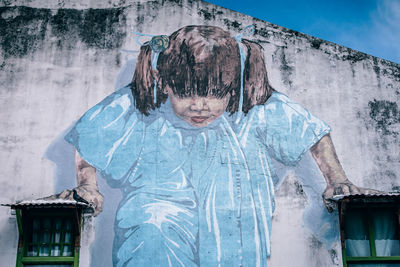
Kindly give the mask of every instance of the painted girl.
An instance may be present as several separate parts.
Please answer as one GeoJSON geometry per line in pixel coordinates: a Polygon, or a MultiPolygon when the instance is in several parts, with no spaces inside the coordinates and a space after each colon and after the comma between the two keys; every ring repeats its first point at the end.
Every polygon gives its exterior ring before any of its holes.
{"type": "Polygon", "coordinates": [[[98,190],[95,172],[99,171],[109,184],[122,190],[123,196],[116,215],[113,257],[114,266],[265,266],[270,252],[271,219],[274,208],[274,174],[271,158],[287,165],[294,165],[310,149],[327,182],[324,198],[328,199],[337,193],[348,194],[362,191],[348,180],[338,160],[329,135],[330,127],[286,96],[273,90],[269,84],[263,54],[259,45],[249,40],[231,37],[229,33],[217,27],[205,26],[186,26],[168,36],[159,36],[141,47],[134,76],[130,85],[112,94],[85,113],[65,138],[75,146],[78,187],[74,189],[80,196],[94,204],[97,214],[102,210],[103,198],[98,190]]]}

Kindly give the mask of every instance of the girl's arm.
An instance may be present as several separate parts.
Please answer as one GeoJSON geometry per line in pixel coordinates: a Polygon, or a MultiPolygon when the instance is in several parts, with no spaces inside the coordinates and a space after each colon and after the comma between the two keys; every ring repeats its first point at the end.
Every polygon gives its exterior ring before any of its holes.
{"type": "Polygon", "coordinates": [[[88,202],[93,206],[94,210],[93,216],[97,216],[103,209],[104,197],[99,191],[97,182],[96,169],[84,160],[83,160],[79,154],[75,150],[75,165],[77,177],[77,187],[71,190],[64,190],[60,193],[46,198],[47,199],[55,199],[59,198],[64,199],[73,199],[77,200],[74,193],[88,202]]]}
{"type": "Polygon", "coordinates": [[[79,196],[86,200],[94,206],[94,216],[96,216],[102,211],[103,207],[104,199],[103,195],[99,192],[96,173],[96,169],[84,160],[81,157],[77,151],[75,151],[75,165],[77,177],[77,185],[78,185],[75,189],[79,196]]]}
{"type": "Polygon", "coordinates": [[[333,143],[329,134],[327,134],[317,143],[313,146],[310,150],[314,159],[319,167],[326,181],[327,186],[323,194],[323,199],[326,206],[329,212],[333,211],[334,205],[331,198],[336,195],[363,194],[376,191],[355,186],[347,177],[338,159],[333,143]]]}

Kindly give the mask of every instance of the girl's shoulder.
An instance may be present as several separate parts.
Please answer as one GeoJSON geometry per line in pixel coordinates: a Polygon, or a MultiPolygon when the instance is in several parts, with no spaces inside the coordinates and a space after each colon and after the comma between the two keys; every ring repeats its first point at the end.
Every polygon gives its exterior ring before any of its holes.
{"type": "Polygon", "coordinates": [[[283,93],[275,91],[274,91],[268,99],[263,105],[256,106],[255,112],[260,113],[258,112],[275,113],[283,113],[280,115],[290,115],[294,113],[298,114],[299,115],[301,114],[305,116],[309,113],[307,109],[297,102],[293,100],[283,93]]]}
{"type": "Polygon", "coordinates": [[[265,104],[256,106],[252,109],[249,117],[254,117],[253,121],[257,121],[257,125],[272,128],[270,127],[282,128],[286,125],[289,130],[296,125],[303,125],[304,122],[308,124],[317,124],[324,128],[329,129],[329,126],[324,122],[312,114],[304,107],[302,105],[291,99],[286,95],[282,93],[274,91],[265,104]]]}
{"type": "Polygon", "coordinates": [[[134,99],[132,95],[132,92],[129,86],[127,86],[119,89],[109,95],[102,100],[99,104],[104,106],[109,105],[110,105],[110,107],[122,106],[126,106],[127,105],[132,106],[134,103],[134,99]]]}
{"type": "Polygon", "coordinates": [[[276,91],[274,91],[268,99],[264,105],[264,106],[268,106],[269,104],[276,103],[289,104],[294,103],[298,104],[297,103],[289,98],[286,94],[276,91]]]}
{"type": "Polygon", "coordinates": [[[291,109],[292,106],[295,107],[299,104],[292,100],[286,95],[282,93],[276,91],[275,90],[264,104],[254,106],[249,112],[249,116],[255,116],[262,119],[266,119],[265,115],[268,113],[272,113],[281,112],[288,109],[291,109]]]}

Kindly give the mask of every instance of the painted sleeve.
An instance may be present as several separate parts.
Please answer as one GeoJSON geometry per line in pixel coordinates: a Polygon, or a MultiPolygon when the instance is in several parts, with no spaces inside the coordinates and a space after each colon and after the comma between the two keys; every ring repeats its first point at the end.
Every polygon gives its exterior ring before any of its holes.
{"type": "Polygon", "coordinates": [[[116,186],[124,181],[135,167],[141,150],[144,132],[143,128],[144,124],[138,117],[136,109],[134,108],[133,99],[129,88],[124,88],[110,95],[85,113],[65,137],[65,140],[73,145],[84,160],[97,169],[110,184],[116,186]]]}
{"type": "Polygon", "coordinates": [[[314,116],[306,109],[299,104],[289,99],[286,95],[276,92],[274,92],[270,98],[260,111],[258,115],[260,121],[264,121],[263,125],[257,129],[259,135],[266,146],[270,155],[277,160],[287,165],[294,165],[301,159],[302,155],[306,152],[324,136],[330,132],[330,127],[323,121],[314,116]]]}

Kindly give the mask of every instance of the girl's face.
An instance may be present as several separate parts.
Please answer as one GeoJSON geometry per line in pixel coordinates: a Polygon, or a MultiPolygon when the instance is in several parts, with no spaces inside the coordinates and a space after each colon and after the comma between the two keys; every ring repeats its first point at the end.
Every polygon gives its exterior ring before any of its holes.
{"type": "Polygon", "coordinates": [[[167,88],[168,96],[170,100],[173,110],[175,114],[186,122],[195,127],[203,127],[208,125],[211,123],[224,113],[228,105],[230,97],[229,92],[224,98],[217,98],[213,96],[201,97],[197,96],[181,98],[175,95],[170,88],[167,88]]]}

